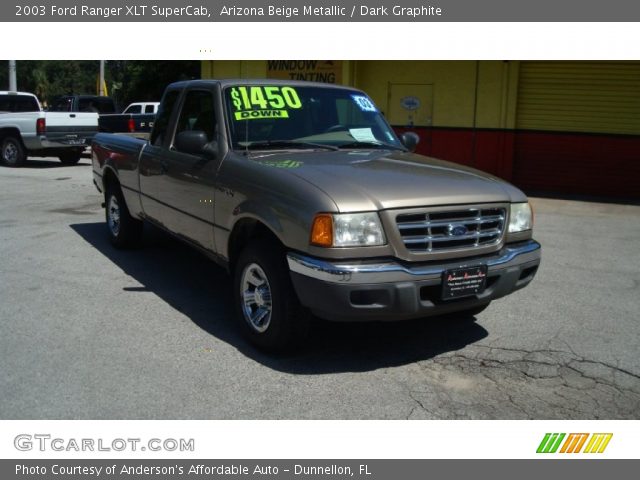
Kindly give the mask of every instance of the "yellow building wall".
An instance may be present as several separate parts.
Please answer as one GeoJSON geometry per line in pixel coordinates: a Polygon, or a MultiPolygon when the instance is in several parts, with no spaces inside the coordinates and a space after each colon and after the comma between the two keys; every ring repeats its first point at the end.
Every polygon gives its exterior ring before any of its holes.
{"type": "MultiPolygon", "coordinates": [[[[517,96],[518,62],[488,61],[343,61],[342,74],[342,83],[362,89],[369,94],[381,110],[388,111],[392,84],[432,84],[433,100],[431,125],[435,127],[492,128],[514,128],[517,96]]],[[[267,76],[267,62],[263,60],[254,61],[250,60],[224,61],[202,61],[202,78],[263,78],[267,76]]]]}
{"type": "Polygon", "coordinates": [[[472,125],[473,109],[473,98],[475,78],[475,62],[438,62],[406,61],[359,61],[356,66],[355,79],[355,85],[368,93],[381,110],[390,111],[389,98],[391,84],[433,84],[433,104],[432,111],[433,115],[432,126],[440,126],[467,127],[472,125]]]}
{"type": "Polygon", "coordinates": [[[355,68],[355,85],[368,93],[382,110],[389,110],[389,101],[391,84],[433,84],[433,114],[432,127],[443,127],[512,128],[514,123],[517,89],[513,79],[517,82],[517,62],[487,61],[358,61],[355,68]]]}
{"type": "Polygon", "coordinates": [[[516,107],[517,103],[519,62],[515,61],[479,61],[478,66],[478,84],[476,106],[476,127],[481,128],[494,128],[507,129],[515,127],[516,107]]]}
{"type": "MultiPolygon", "coordinates": [[[[268,76],[267,71],[267,60],[236,60],[232,61],[222,60],[208,60],[201,62],[201,75],[203,79],[220,78],[218,79],[231,78],[265,78],[268,76]]],[[[355,61],[344,60],[342,63],[342,83],[346,85],[352,85],[354,66],[355,61]]]]}
{"type": "MultiPolygon", "coordinates": [[[[415,88],[417,97],[428,96],[429,110],[420,112],[425,120],[415,125],[440,127],[494,129],[512,129],[627,134],[637,135],[640,131],[640,61],[621,62],[603,61],[598,62],[460,61],[374,61],[342,61],[342,83],[360,88],[370,95],[392,124],[403,127],[411,113],[399,108],[400,97],[411,95],[411,89],[415,88]],[[392,98],[392,91],[402,93],[392,98]]],[[[263,78],[267,76],[267,61],[202,61],[202,78],[263,78]]]]}
{"type": "Polygon", "coordinates": [[[267,62],[262,60],[255,61],[237,60],[218,60],[214,61],[201,61],[201,68],[202,78],[214,78],[218,79],[233,78],[262,78],[266,77],[267,66],[267,62]]]}

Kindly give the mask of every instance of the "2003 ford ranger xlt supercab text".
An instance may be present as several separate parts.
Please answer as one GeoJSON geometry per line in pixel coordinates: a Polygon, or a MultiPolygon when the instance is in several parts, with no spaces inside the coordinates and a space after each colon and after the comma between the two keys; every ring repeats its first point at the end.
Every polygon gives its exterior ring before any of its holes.
{"type": "Polygon", "coordinates": [[[477,314],[491,302],[531,283],[540,262],[540,245],[532,239],[533,215],[526,197],[520,190],[497,178],[474,169],[412,153],[419,138],[412,132],[398,138],[367,94],[356,89],[316,83],[242,79],[179,82],[166,89],[149,141],[111,134],[98,134],[93,141],[94,183],[105,196],[107,230],[113,244],[120,248],[138,243],[144,220],[171,232],[227,268],[233,276],[234,302],[238,320],[248,338],[259,347],[275,349],[291,345],[306,333],[310,315],[331,320],[399,320],[458,312],[468,315],[477,314]]]}

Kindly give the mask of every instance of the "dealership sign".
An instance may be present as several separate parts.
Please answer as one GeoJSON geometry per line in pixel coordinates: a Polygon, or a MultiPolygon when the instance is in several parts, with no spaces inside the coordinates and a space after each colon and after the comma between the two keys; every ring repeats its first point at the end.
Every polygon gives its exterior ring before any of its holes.
{"type": "Polygon", "coordinates": [[[338,60],[267,60],[267,76],[270,78],[288,80],[295,80],[312,81],[336,84],[342,84],[342,61],[338,60]]]}

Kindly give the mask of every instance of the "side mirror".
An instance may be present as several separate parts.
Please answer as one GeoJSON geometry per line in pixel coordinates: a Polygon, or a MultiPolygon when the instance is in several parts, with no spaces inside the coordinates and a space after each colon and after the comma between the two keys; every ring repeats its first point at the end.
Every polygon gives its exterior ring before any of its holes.
{"type": "Polygon", "coordinates": [[[198,156],[205,155],[209,157],[215,156],[217,150],[214,146],[216,142],[209,142],[205,131],[195,130],[193,131],[185,131],[181,132],[176,136],[175,145],[176,150],[185,153],[198,156]]]}
{"type": "Polygon", "coordinates": [[[414,152],[421,138],[414,132],[406,132],[401,135],[401,141],[403,144],[409,151],[414,152]]]}

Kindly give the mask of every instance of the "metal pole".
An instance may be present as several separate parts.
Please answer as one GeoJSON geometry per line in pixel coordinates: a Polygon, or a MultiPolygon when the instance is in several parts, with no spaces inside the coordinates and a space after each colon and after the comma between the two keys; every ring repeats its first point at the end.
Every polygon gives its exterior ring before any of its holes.
{"type": "Polygon", "coordinates": [[[16,61],[14,60],[9,60],[9,91],[17,91],[17,86],[16,65],[16,61]]]}
{"type": "Polygon", "coordinates": [[[105,83],[104,74],[104,69],[105,63],[104,65],[104,60],[100,60],[100,65],[99,84],[98,95],[101,96],[105,96],[104,87],[105,83]]]}

